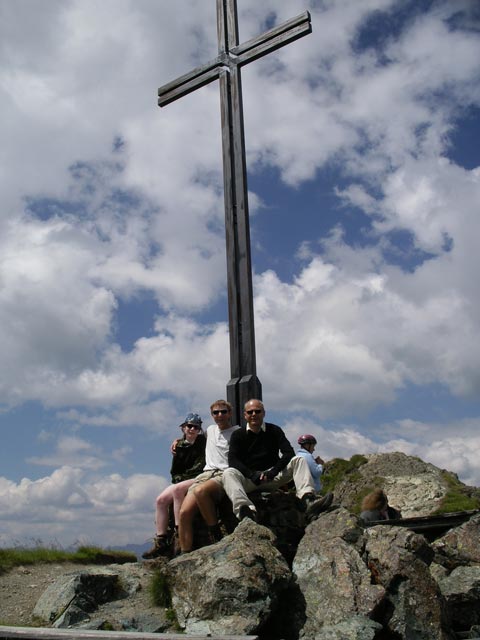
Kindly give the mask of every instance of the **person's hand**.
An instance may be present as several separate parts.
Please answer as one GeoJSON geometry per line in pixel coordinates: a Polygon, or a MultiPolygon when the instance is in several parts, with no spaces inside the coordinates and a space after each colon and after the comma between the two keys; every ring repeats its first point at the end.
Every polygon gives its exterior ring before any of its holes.
{"type": "Polygon", "coordinates": [[[260,471],[254,471],[250,479],[255,485],[259,485],[261,482],[263,473],[260,471]]]}
{"type": "Polygon", "coordinates": [[[179,441],[180,440],[176,439],[172,442],[170,449],[170,453],[171,452],[173,456],[174,454],[175,456],[176,452],[177,445],[179,441]]]}
{"type": "Polygon", "coordinates": [[[260,478],[262,482],[267,482],[271,481],[275,478],[276,474],[276,471],[272,468],[270,468],[263,472],[260,478]]]}
{"type": "Polygon", "coordinates": [[[321,465],[325,464],[323,459],[319,456],[318,455],[315,459],[316,463],[319,464],[323,464],[321,465]]]}

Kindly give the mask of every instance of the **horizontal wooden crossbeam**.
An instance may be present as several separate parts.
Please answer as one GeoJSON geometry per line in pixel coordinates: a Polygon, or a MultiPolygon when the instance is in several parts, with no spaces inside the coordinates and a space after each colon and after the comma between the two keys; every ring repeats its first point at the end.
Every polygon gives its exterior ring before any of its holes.
{"type": "Polygon", "coordinates": [[[230,49],[230,53],[237,56],[237,63],[242,65],[255,60],[292,42],[312,32],[310,12],[306,11],[305,12],[258,36],[230,49]]]}
{"type": "Polygon", "coordinates": [[[467,521],[474,515],[480,513],[480,509],[466,511],[455,512],[426,516],[409,517],[398,519],[371,521],[362,524],[366,527],[381,526],[397,526],[407,528],[417,533],[433,536],[441,535],[450,529],[459,526],[467,521]]]}
{"type": "Polygon", "coordinates": [[[233,65],[241,66],[258,59],[277,49],[306,35],[312,31],[310,13],[307,11],[262,34],[230,49],[228,53],[223,53],[213,60],[195,69],[164,85],[158,89],[158,106],[163,107],[195,90],[204,86],[217,79],[222,68],[227,69],[233,65]]]}
{"type": "Polygon", "coordinates": [[[38,628],[28,627],[18,627],[0,626],[0,640],[14,639],[19,640],[131,640],[258,640],[258,636],[206,635],[172,634],[129,632],[76,629],[38,628]]]}
{"type": "Polygon", "coordinates": [[[158,105],[161,107],[165,106],[179,98],[217,79],[219,74],[219,69],[220,63],[218,58],[187,73],[173,81],[166,84],[158,89],[158,105]]]}

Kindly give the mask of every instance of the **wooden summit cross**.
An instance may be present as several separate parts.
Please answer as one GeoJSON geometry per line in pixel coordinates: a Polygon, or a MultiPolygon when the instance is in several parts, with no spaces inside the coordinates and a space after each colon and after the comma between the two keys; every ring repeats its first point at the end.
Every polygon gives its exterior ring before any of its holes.
{"type": "Polygon", "coordinates": [[[250,398],[261,398],[262,390],[256,371],[256,364],[248,200],[241,79],[241,67],[311,32],[310,14],[306,12],[244,43],[239,45],[237,6],[236,0],[217,0],[218,56],[213,60],[161,87],[158,91],[160,108],[218,78],[220,86],[223,160],[227,269],[231,378],[227,385],[227,399],[234,406],[233,424],[241,424],[243,420],[243,405],[250,398]]]}

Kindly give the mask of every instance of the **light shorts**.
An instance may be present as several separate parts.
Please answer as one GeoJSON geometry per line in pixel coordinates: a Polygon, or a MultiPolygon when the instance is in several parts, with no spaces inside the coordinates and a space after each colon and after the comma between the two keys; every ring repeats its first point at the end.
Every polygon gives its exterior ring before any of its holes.
{"type": "Polygon", "coordinates": [[[221,478],[224,471],[216,469],[217,470],[209,470],[205,471],[200,474],[194,479],[194,483],[188,488],[187,494],[193,492],[194,488],[200,484],[202,484],[210,480],[215,480],[219,485],[219,486],[223,488],[221,482],[221,478]]]}

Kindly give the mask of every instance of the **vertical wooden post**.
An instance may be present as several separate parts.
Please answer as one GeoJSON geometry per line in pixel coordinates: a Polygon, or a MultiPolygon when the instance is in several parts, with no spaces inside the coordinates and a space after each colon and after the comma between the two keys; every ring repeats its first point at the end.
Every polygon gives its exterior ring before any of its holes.
{"type": "Polygon", "coordinates": [[[218,54],[216,59],[159,88],[159,105],[163,106],[218,78],[220,88],[225,211],[225,220],[230,354],[230,379],[227,385],[227,398],[234,408],[233,417],[234,423],[241,424],[243,420],[243,406],[248,399],[262,397],[262,386],[257,376],[254,321],[247,178],[242,93],[241,69],[243,65],[285,45],[311,32],[310,16],[307,12],[244,43],[239,45],[237,4],[236,0],[217,0],[217,20],[218,54]]]}

